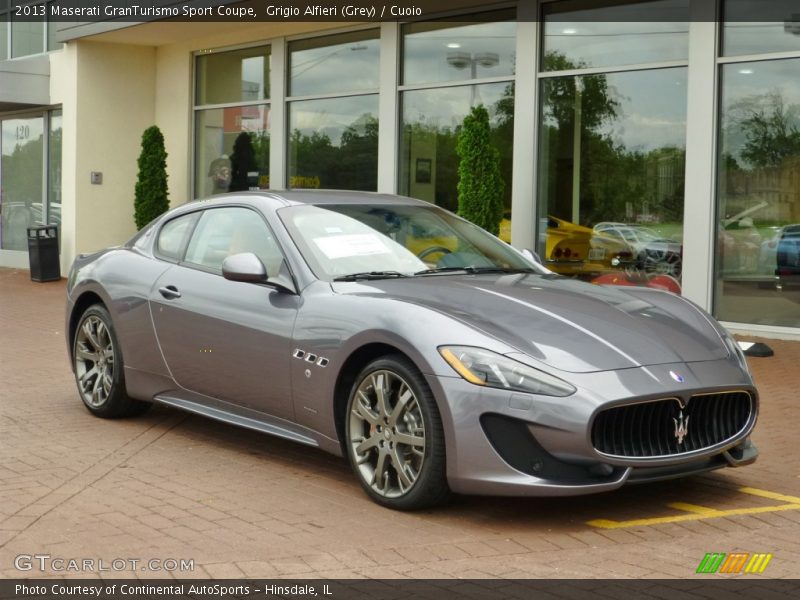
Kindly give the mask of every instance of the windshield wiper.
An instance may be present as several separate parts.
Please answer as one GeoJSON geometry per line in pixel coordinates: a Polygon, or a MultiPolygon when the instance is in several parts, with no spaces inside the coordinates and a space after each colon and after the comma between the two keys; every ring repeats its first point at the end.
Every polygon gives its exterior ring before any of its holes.
{"type": "Polygon", "coordinates": [[[529,273],[538,273],[537,271],[527,268],[513,268],[489,266],[484,267],[468,266],[459,267],[451,266],[449,267],[440,267],[423,270],[415,273],[414,276],[454,272],[463,272],[471,274],[482,273],[501,273],[506,274],[529,273]]]}
{"type": "Polygon", "coordinates": [[[342,281],[350,281],[393,278],[401,278],[408,277],[408,275],[395,271],[371,271],[369,272],[361,272],[339,276],[334,278],[333,281],[337,282],[342,281]]]}

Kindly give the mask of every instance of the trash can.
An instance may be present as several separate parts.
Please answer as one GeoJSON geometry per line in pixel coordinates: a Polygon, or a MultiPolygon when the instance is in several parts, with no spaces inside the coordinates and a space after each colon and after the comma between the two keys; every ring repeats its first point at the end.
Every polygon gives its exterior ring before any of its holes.
{"type": "Polygon", "coordinates": [[[43,282],[60,280],[61,276],[60,272],[59,249],[58,227],[54,225],[31,227],[27,228],[28,240],[28,247],[30,267],[31,281],[43,282]]]}

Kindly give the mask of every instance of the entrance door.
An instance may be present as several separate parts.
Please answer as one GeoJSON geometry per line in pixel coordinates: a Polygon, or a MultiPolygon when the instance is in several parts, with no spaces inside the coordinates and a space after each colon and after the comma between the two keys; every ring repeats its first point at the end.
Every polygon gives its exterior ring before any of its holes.
{"type": "Polygon", "coordinates": [[[27,251],[27,227],[44,223],[45,217],[42,207],[44,171],[44,116],[25,118],[4,119],[0,128],[0,148],[2,152],[0,163],[0,249],[6,250],[27,251]]]}

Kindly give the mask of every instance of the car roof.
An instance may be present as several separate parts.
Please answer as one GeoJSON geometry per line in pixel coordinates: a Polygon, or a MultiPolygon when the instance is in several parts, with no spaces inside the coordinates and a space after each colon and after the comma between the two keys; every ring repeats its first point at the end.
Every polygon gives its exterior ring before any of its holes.
{"type": "MultiPolygon", "coordinates": [[[[282,200],[287,206],[305,204],[316,205],[339,204],[372,204],[395,205],[399,204],[428,206],[430,203],[420,200],[398,195],[359,191],[304,189],[297,189],[293,190],[268,190],[236,193],[235,197],[256,199],[261,198],[282,200]]],[[[224,194],[212,197],[223,201],[227,198],[233,199],[234,195],[224,194]]]]}

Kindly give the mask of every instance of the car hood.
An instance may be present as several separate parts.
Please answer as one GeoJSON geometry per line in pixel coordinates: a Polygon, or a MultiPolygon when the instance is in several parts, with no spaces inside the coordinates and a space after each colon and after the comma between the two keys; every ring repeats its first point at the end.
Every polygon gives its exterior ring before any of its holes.
{"type": "MultiPolygon", "coordinates": [[[[332,284],[337,292],[390,298],[436,310],[490,335],[543,363],[557,369],[572,372],[588,372],[638,367],[648,365],[715,360],[727,357],[728,352],[719,334],[705,315],[695,306],[676,295],[646,288],[621,288],[593,285],[557,276],[520,274],[506,275],[450,275],[370,281],[356,284],[332,284]]],[[[441,344],[458,344],[460,340],[452,339],[443,331],[441,344]]]]}

